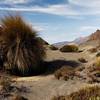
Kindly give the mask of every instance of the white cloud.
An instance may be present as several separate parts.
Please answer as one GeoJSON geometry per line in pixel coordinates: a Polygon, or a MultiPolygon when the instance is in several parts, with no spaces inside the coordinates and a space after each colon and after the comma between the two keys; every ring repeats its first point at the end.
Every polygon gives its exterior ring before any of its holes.
{"type": "Polygon", "coordinates": [[[79,7],[78,11],[80,15],[100,15],[100,0],[68,0],[70,5],[72,6],[76,6],[79,7]]]}
{"type": "Polygon", "coordinates": [[[47,13],[57,15],[64,15],[62,16],[69,15],[78,15],[78,12],[72,9],[71,6],[67,5],[51,5],[47,7],[33,6],[35,7],[25,8],[0,8],[0,10],[13,11],[24,11],[37,12],[47,13]]]}
{"type": "Polygon", "coordinates": [[[80,27],[80,30],[81,32],[90,30],[94,31],[100,28],[99,26],[84,26],[80,27]]]}
{"type": "Polygon", "coordinates": [[[81,6],[86,7],[94,7],[92,8],[96,7],[99,7],[100,9],[100,0],[69,0],[69,3],[81,6]]]}
{"type": "Polygon", "coordinates": [[[1,4],[23,4],[28,2],[28,0],[1,0],[0,3],[1,4]]]}
{"type": "MultiPolygon", "coordinates": [[[[61,4],[49,5],[46,7],[40,6],[26,7],[26,6],[22,8],[20,7],[21,8],[16,7],[15,9],[15,7],[9,8],[4,7],[6,8],[4,8],[0,7],[0,10],[7,11],[19,11],[34,12],[38,12],[51,14],[63,16],[67,16],[67,18],[78,19],[79,19],[84,15],[100,15],[100,5],[99,7],[100,3],[100,0],[69,0],[69,1],[68,5],[67,3],[65,4],[61,4]],[[75,6],[79,7],[76,9],[75,6]]],[[[25,3],[29,2],[29,0],[28,0],[4,0],[5,3],[9,2],[8,3],[16,4],[25,3]]],[[[3,0],[1,3],[2,5],[3,0]]]]}

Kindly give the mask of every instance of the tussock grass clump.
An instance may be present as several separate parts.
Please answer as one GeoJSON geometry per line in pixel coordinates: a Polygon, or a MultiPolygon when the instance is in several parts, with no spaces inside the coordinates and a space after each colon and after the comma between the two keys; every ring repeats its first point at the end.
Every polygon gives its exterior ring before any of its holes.
{"type": "Polygon", "coordinates": [[[7,75],[4,75],[0,77],[0,100],[29,100],[18,94],[24,93],[28,93],[29,91],[29,89],[23,86],[20,86],[16,84],[17,82],[11,79],[11,77],[7,75]],[[13,99],[8,99],[8,98],[12,98],[13,99]]]}
{"type": "MultiPolygon", "coordinates": [[[[56,96],[54,100],[98,100],[100,99],[100,87],[99,85],[93,85],[95,86],[90,86],[83,88],[78,91],[66,96],[61,96],[57,97],[56,96]],[[59,99],[59,98],[60,98],[61,99],[59,99]],[[99,98],[99,99],[98,99],[98,98],[99,98]]],[[[53,99],[52,98],[52,100],[53,100],[53,99]]]]}
{"type": "Polygon", "coordinates": [[[56,71],[55,72],[54,74],[57,79],[61,79],[61,78],[67,81],[68,79],[72,79],[75,73],[73,68],[69,66],[64,66],[62,67],[56,71]]]}
{"type": "Polygon", "coordinates": [[[61,48],[60,49],[61,52],[77,52],[78,50],[78,46],[74,45],[66,45],[61,48]]]}
{"type": "Polygon", "coordinates": [[[58,48],[56,46],[52,45],[51,45],[48,47],[52,50],[58,50],[58,48]]]}
{"type": "Polygon", "coordinates": [[[97,48],[92,48],[88,50],[90,53],[96,53],[97,52],[97,48]]]}
{"type": "Polygon", "coordinates": [[[82,57],[83,58],[80,58],[77,60],[83,63],[87,63],[87,60],[86,59],[82,57]]]}
{"type": "Polygon", "coordinates": [[[95,65],[96,67],[100,67],[100,57],[97,57],[95,61],[95,65]]]}
{"type": "Polygon", "coordinates": [[[6,91],[6,92],[10,91],[11,86],[12,82],[10,78],[11,77],[5,76],[1,76],[0,79],[0,88],[1,86],[0,91],[6,91]]]}
{"type": "MultiPolygon", "coordinates": [[[[41,43],[37,36],[37,32],[31,27],[19,16],[14,16],[10,15],[12,16],[8,16],[4,17],[1,21],[1,24],[3,28],[2,38],[4,43],[5,43],[5,45],[3,49],[3,50],[5,54],[6,60],[5,69],[10,70],[10,72],[15,73],[13,74],[18,73],[16,74],[21,75],[25,76],[30,74],[34,74],[41,73],[43,69],[44,70],[41,64],[42,64],[44,56],[45,56],[45,50],[43,46],[43,45],[42,41],[41,43]]],[[[0,45],[2,45],[1,43],[0,45]]]]}

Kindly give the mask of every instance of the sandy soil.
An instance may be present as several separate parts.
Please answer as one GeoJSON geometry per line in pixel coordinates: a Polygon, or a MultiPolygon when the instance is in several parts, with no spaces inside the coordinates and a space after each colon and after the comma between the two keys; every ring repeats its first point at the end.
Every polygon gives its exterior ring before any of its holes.
{"type": "MultiPolygon", "coordinates": [[[[62,95],[66,94],[66,95],[77,90],[86,85],[88,84],[83,81],[79,79],[70,80],[66,81],[60,80],[55,79],[54,75],[53,74],[49,74],[47,75],[41,76],[25,77],[16,78],[17,82],[18,85],[22,85],[28,87],[30,91],[29,93],[22,94],[30,100],[50,100],[50,98],[54,97],[52,96],[62,95]]],[[[95,54],[91,55],[87,52],[85,51],[81,53],[62,53],[58,51],[55,51],[47,50],[47,55],[46,59],[47,61],[51,61],[51,62],[55,60],[55,61],[57,60],[72,61],[77,61],[77,59],[83,57],[87,59],[88,61],[94,58],[95,54]]]]}

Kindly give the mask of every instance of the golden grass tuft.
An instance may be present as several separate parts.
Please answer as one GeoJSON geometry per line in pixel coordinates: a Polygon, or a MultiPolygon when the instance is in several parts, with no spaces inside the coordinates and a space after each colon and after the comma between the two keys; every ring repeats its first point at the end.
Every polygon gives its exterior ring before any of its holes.
{"type": "Polygon", "coordinates": [[[96,67],[100,67],[100,57],[97,57],[95,61],[95,65],[96,67]]]}
{"type": "Polygon", "coordinates": [[[97,52],[97,48],[92,48],[88,50],[90,53],[96,53],[97,52]]]}
{"type": "Polygon", "coordinates": [[[71,93],[71,94],[66,96],[62,96],[54,97],[55,98],[50,100],[98,100],[100,99],[100,86],[98,85],[92,85],[94,86],[90,86],[83,88],[76,92],[71,93]],[[59,98],[60,98],[61,99],[59,99],[59,98]]]}
{"type": "Polygon", "coordinates": [[[61,79],[61,78],[67,81],[68,79],[72,79],[75,73],[73,68],[69,66],[64,66],[62,67],[56,71],[55,72],[54,74],[57,79],[61,79]]]}
{"type": "MultiPolygon", "coordinates": [[[[13,73],[18,73],[18,75],[20,74],[24,76],[27,75],[29,75],[31,73],[35,74],[37,73],[41,73],[43,69],[42,65],[39,64],[43,64],[40,62],[43,62],[43,58],[45,57],[45,51],[42,41],[41,43],[37,36],[37,32],[23,20],[23,18],[19,16],[15,16],[9,15],[11,16],[7,16],[2,19],[1,20],[1,24],[3,28],[2,34],[1,38],[2,36],[3,43],[5,43],[4,48],[2,48],[6,58],[6,64],[5,69],[9,70],[13,73]]],[[[0,43],[1,46],[3,44],[1,43],[0,43]]]]}

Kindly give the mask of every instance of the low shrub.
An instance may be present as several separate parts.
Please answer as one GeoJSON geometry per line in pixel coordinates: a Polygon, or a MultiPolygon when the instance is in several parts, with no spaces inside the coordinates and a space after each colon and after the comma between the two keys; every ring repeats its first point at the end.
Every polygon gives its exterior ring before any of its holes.
{"type": "Polygon", "coordinates": [[[55,70],[55,74],[54,74],[57,79],[61,79],[61,78],[65,80],[72,79],[74,75],[74,69],[72,67],[68,66],[64,66],[62,67],[56,71],[55,70]]]}
{"type": "Polygon", "coordinates": [[[83,63],[87,63],[87,60],[86,59],[82,57],[83,58],[80,58],[77,60],[83,63]]]}
{"type": "Polygon", "coordinates": [[[16,84],[16,81],[12,80],[10,76],[6,75],[2,75],[4,76],[0,76],[0,100],[8,100],[10,99],[7,99],[11,97],[12,99],[9,100],[13,100],[29,100],[23,97],[23,96],[17,94],[26,93],[30,92],[29,91],[28,88],[24,87],[25,86],[20,86],[16,84]]]}
{"type": "Polygon", "coordinates": [[[0,87],[1,87],[0,91],[9,91],[11,87],[12,82],[10,78],[6,76],[1,76],[0,81],[0,87]]]}
{"type": "Polygon", "coordinates": [[[92,48],[88,50],[90,53],[94,53],[97,52],[97,48],[92,48]]]}
{"type": "Polygon", "coordinates": [[[77,52],[78,50],[78,46],[74,45],[66,45],[61,48],[60,49],[61,52],[77,52]]]}
{"type": "Polygon", "coordinates": [[[100,86],[98,85],[92,85],[94,86],[90,86],[83,88],[76,92],[71,93],[70,95],[64,96],[60,96],[56,97],[53,99],[50,100],[98,100],[100,99],[100,86]],[[59,98],[60,98],[61,99],[59,99],[59,98]]]}
{"type": "Polygon", "coordinates": [[[95,61],[95,65],[96,67],[100,67],[100,57],[97,57],[95,61]]]}
{"type": "Polygon", "coordinates": [[[51,45],[48,47],[52,50],[58,50],[58,48],[56,46],[52,45],[51,45]]]}

